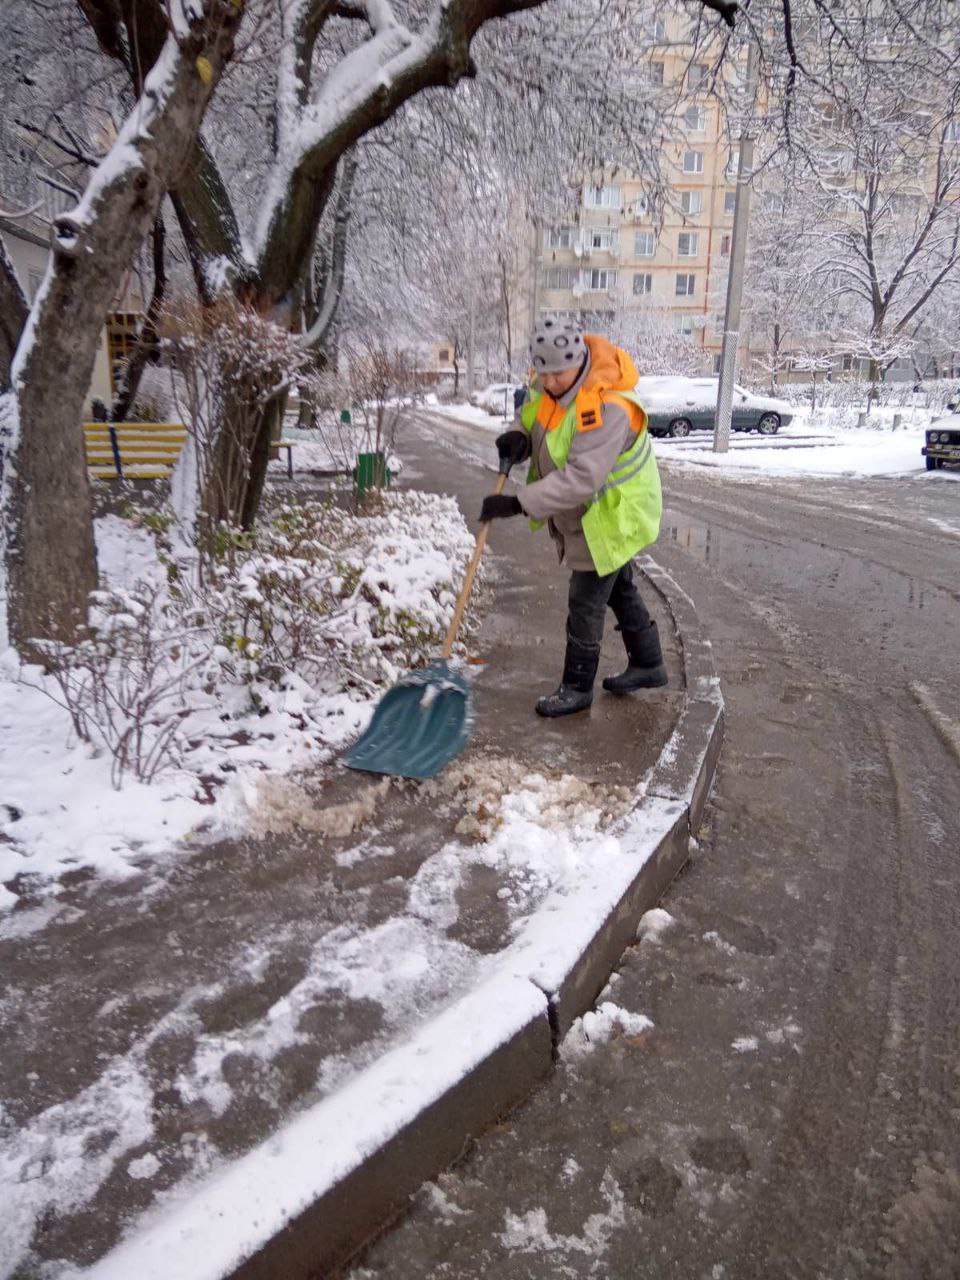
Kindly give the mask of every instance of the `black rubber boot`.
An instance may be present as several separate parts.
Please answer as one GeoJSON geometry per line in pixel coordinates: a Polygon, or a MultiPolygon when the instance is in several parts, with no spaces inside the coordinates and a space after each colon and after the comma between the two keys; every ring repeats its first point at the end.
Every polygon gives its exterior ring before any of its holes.
{"type": "Polygon", "coordinates": [[[554,692],[539,699],[535,707],[537,714],[550,718],[564,716],[588,709],[592,703],[594,682],[599,662],[599,651],[595,652],[586,649],[575,641],[568,639],[562,681],[554,692]]]}
{"type": "Polygon", "coordinates": [[[628,658],[628,667],[619,675],[605,678],[602,683],[605,690],[612,693],[621,694],[638,690],[665,686],[668,682],[668,675],[663,660],[657,625],[653,620],[648,627],[642,630],[623,629],[622,634],[628,658]]]}

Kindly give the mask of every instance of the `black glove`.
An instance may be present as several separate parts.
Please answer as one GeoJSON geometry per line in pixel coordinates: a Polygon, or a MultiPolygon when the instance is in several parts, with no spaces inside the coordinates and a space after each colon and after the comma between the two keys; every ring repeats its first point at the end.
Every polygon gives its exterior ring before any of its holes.
{"type": "Polygon", "coordinates": [[[511,430],[498,436],[496,440],[496,445],[500,459],[514,465],[520,464],[528,459],[531,453],[531,442],[530,435],[524,430],[511,430]]]}
{"type": "Polygon", "coordinates": [[[512,495],[493,494],[484,498],[480,515],[480,522],[485,523],[498,518],[504,518],[522,514],[523,509],[517,497],[512,495]]]}

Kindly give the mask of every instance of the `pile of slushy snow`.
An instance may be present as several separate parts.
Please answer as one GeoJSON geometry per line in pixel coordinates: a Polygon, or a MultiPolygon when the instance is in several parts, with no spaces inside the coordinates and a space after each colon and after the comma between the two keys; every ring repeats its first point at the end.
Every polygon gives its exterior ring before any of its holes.
{"type": "Polygon", "coordinates": [[[262,780],[326,760],[365,726],[378,695],[403,671],[432,657],[443,638],[472,541],[454,500],[410,491],[385,494],[372,511],[358,516],[319,502],[275,508],[257,535],[227,540],[215,564],[203,572],[176,557],[163,513],[106,516],[96,521],[101,587],[92,601],[89,636],[81,646],[57,652],[58,676],[21,664],[12,648],[0,654],[0,907],[14,905],[20,875],[55,878],[70,867],[91,866],[105,874],[128,875],[135,862],[198,830],[219,833],[245,830],[262,780]]]}

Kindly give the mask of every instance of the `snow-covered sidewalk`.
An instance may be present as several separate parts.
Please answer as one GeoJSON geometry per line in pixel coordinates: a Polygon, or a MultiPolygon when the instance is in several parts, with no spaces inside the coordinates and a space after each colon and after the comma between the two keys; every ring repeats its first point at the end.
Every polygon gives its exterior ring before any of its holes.
{"type": "MultiPolygon", "coordinates": [[[[298,758],[314,765],[286,772],[257,766],[255,739],[245,763],[227,756],[222,795],[237,788],[249,767],[239,838],[197,834],[186,800],[219,822],[221,801],[172,795],[167,829],[155,830],[153,797],[139,792],[115,814],[107,760],[76,746],[52,781],[71,795],[22,785],[10,831],[35,812],[34,863],[59,877],[56,883],[21,875],[12,885],[17,898],[0,922],[0,956],[8,986],[0,1010],[7,1045],[0,1088],[1,1276],[30,1266],[52,1277],[73,1275],[75,1263],[108,1253],[145,1209],[144,1231],[195,1200],[213,1186],[234,1187],[252,1169],[254,1190],[275,1181],[260,1157],[273,1149],[285,1171],[276,1212],[289,1214],[298,1196],[313,1195],[324,1164],[293,1160],[285,1128],[302,1116],[305,1134],[342,1132],[338,1101],[372,1069],[387,1092],[359,1094],[370,1144],[386,1137],[459,1076],[531,1015],[543,1024],[545,1063],[551,1058],[545,1001],[530,980],[552,990],[665,830],[673,831],[683,802],[667,794],[631,818],[676,720],[682,697],[676,685],[640,705],[606,707],[604,740],[548,732],[528,713],[530,670],[497,655],[497,637],[554,665],[565,601],[538,561],[514,560],[507,571],[494,558],[490,571],[510,577],[484,655],[499,667],[482,700],[476,746],[430,786],[375,781],[319,765],[336,740],[332,734],[298,758]],[[153,844],[135,849],[123,830],[108,858],[99,854],[96,831],[136,818],[153,844]],[[445,1011],[462,1026],[463,1000],[471,1007],[472,1040],[428,1025],[445,1011]],[[623,782],[589,783],[612,750],[617,767],[629,758],[623,782]],[[429,1077],[410,1068],[419,1052],[434,1061],[429,1077]],[[44,843],[43,804],[61,840],[44,843]],[[76,829],[59,805],[77,803],[76,829]]],[[[142,572],[149,551],[112,523],[100,528],[104,561],[142,572]]],[[[249,1231],[232,1241],[241,1250],[268,1226],[267,1205],[240,1203],[249,1231]]],[[[456,471],[465,506],[486,482],[487,471],[469,466],[456,471]]],[[[200,1275],[218,1274],[202,1231],[189,1251],[200,1275]]],[[[264,721],[281,738],[284,708],[250,712],[249,731],[264,721]]],[[[430,445],[412,458],[425,475],[434,461],[440,485],[451,479],[430,445]]],[[[139,1225],[130,1239],[139,1270],[166,1262],[142,1249],[139,1225]]],[[[3,843],[0,853],[22,872],[26,848],[3,843]]],[[[661,608],[671,670],[677,675],[677,646],[661,608]]],[[[458,538],[445,548],[444,573],[454,572],[458,538]]],[[[339,693],[362,709],[367,694],[339,693]]],[[[402,545],[395,530],[383,552],[402,545]]]]}

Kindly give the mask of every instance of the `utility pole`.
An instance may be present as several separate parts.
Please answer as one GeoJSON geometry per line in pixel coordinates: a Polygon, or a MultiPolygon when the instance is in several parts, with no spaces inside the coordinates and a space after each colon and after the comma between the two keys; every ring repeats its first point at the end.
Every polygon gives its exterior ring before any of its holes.
{"type": "Polygon", "coordinates": [[[475,370],[474,362],[475,356],[475,289],[471,286],[469,308],[467,352],[467,396],[469,400],[475,388],[474,374],[475,370]]]}
{"type": "Polygon", "coordinates": [[[751,118],[756,106],[756,48],[751,40],[748,50],[744,99],[747,113],[741,125],[735,206],[725,310],[713,448],[716,453],[726,453],[729,447],[734,386],[736,375],[746,250],[749,227],[751,188],[748,178],[753,168],[754,141],[751,118]]]}
{"type": "Polygon", "coordinates": [[[532,333],[536,325],[539,309],[539,264],[540,242],[540,229],[535,217],[532,220],[531,271],[531,310],[530,323],[528,332],[532,333]]]}

